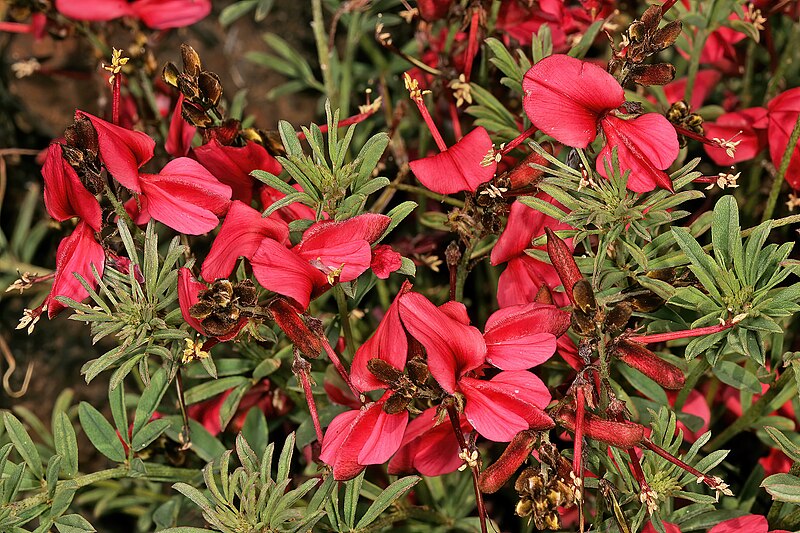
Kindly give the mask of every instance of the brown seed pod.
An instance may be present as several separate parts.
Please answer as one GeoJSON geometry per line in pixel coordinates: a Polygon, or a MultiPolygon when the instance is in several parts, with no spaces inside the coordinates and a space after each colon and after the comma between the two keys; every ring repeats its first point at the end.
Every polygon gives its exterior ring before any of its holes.
{"type": "Polygon", "coordinates": [[[627,323],[631,317],[632,313],[632,308],[630,304],[623,301],[615,305],[606,315],[604,322],[604,329],[608,332],[615,332],[621,330],[627,323]]]}
{"type": "Polygon", "coordinates": [[[572,291],[575,304],[582,312],[588,314],[596,310],[597,307],[594,292],[589,282],[585,279],[579,279],[572,288],[572,291]]]}
{"type": "Polygon", "coordinates": [[[675,76],[675,67],[667,63],[660,63],[648,65],[640,65],[633,68],[631,76],[633,81],[643,86],[660,85],[664,85],[672,81],[675,76]]]}

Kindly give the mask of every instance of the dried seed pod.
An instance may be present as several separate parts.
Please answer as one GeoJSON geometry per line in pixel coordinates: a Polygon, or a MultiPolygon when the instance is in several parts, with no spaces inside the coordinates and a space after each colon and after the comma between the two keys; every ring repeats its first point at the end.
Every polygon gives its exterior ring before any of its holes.
{"type": "Polygon", "coordinates": [[[641,344],[623,340],[617,343],[615,347],[615,354],[622,362],[639,371],[666,389],[677,390],[683,387],[685,380],[684,374],[678,367],[660,358],[641,344]]]}
{"type": "Polygon", "coordinates": [[[254,283],[248,278],[237,283],[233,288],[233,293],[239,304],[245,306],[254,306],[257,302],[257,290],[254,283]]]}
{"type": "Polygon", "coordinates": [[[675,268],[668,268],[653,270],[647,272],[646,276],[650,278],[669,282],[675,278],[675,268]]]}
{"type": "Polygon", "coordinates": [[[202,69],[200,57],[194,49],[190,45],[183,43],[180,48],[185,73],[191,77],[195,77],[199,75],[202,69]]]}
{"type": "Polygon", "coordinates": [[[662,17],[661,8],[659,5],[652,5],[642,14],[641,21],[645,26],[644,30],[648,33],[652,32],[658,25],[662,17]]]}
{"type": "Polygon", "coordinates": [[[411,395],[406,395],[400,392],[394,392],[385,402],[383,406],[383,411],[386,413],[391,415],[400,413],[406,410],[413,399],[411,395]]]}
{"type": "Polygon", "coordinates": [[[543,304],[554,305],[554,301],[551,290],[548,286],[543,284],[539,289],[536,294],[534,298],[534,302],[543,304]]]}
{"type": "Polygon", "coordinates": [[[572,291],[575,304],[583,313],[588,314],[596,310],[597,306],[594,292],[589,282],[585,279],[581,279],[576,282],[572,288],[572,291]]]}
{"type": "Polygon", "coordinates": [[[482,492],[489,494],[496,492],[506,483],[527,458],[530,454],[537,439],[537,432],[530,430],[524,430],[517,434],[511,441],[498,460],[481,472],[479,479],[479,487],[482,492]]]}
{"type": "Polygon", "coordinates": [[[640,312],[651,312],[656,310],[663,306],[665,300],[653,293],[650,293],[633,297],[628,300],[633,309],[640,312]]]}
{"type": "Polygon", "coordinates": [[[604,329],[608,332],[615,332],[621,330],[628,322],[632,314],[632,307],[626,302],[618,302],[606,315],[604,322],[604,329]]]}
{"type": "Polygon", "coordinates": [[[648,65],[640,65],[633,68],[631,76],[633,81],[643,86],[660,85],[664,85],[672,81],[675,76],[675,67],[667,63],[660,63],[648,65]]]}
{"type": "Polygon", "coordinates": [[[594,316],[589,316],[577,309],[572,311],[571,320],[571,325],[573,329],[579,336],[586,337],[591,337],[596,335],[596,330],[594,316]]]}
{"type": "Polygon", "coordinates": [[[376,378],[385,383],[390,384],[394,383],[403,376],[403,372],[399,370],[384,360],[377,358],[373,358],[368,361],[367,368],[376,378]]]}
{"type": "Polygon", "coordinates": [[[409,359],[406,365],[406,370],[407,368],[409,378],[414,385],[421,386],[425,384],[430,375],[428,367],[424,360],[420,356],[409,359]]]}
{"type": "Polygon", "coordinates": [[[178,88],[178,80],[181,74],[176,65],[171,62],[167,62],[162,70],[162,80],[167,84],[173,87],[178,88]]]}
{"type": "Polygon", "coordinates": [[[678,19],[667,24],[662,28],[654,32],[651,40],[654,46],[659,50],[663,50],[673,45],[681,33],[682,29],[682,22],[678,19]]]}
{"type": "Polygon", "coordinates": [[[197,86],[202,94],[212,106],[216,106],[218,104],[222,94],[222,87],[220,79],[218,75],[212,72],[207,71],[203,71],[198,75],[197,82],[197,86]]]}
{"type": "Polygon", "coordinates": [[[632,23],[628,29],[628,35],[631,42],[636,43],[640,42],[644,40],[646,29],[645,24],[637,20],[632,23]]]}
{"type": "Polygon", "coordinates": [[[296,347],[304,354],[308,357],[314,358],[318,358],[322,349],[321,341],[308,327],[301,318],[294,307],[289,302],[282,298],[278,298],[269,305],[269,310],[272,315],[274,320],[296,347]]]}

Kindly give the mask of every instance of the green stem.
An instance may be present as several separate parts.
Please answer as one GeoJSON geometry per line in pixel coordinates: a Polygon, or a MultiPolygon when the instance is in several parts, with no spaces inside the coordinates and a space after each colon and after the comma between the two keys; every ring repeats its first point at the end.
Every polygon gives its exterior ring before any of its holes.
{"type": "Polygon", "coordinates": [[[417,193],[441,202],[458,207],[462,207],[465,205],[462,201],[449,197],[449,196],[433,192],[423,187],[398,183],[391,183],[389,187],[399,190],[417,193]]]}
{"type": "Polygon", "coordinates": [[[785,151],[781,159],[780,165],[772,186],[762,218],[762,222],[771,218],[774,211],[781,188],[785,180],[785,177],[794,152],[800,139],[800,116],[798,116],[791,134],[785,151]]]}
{"type": "Polygon", "coordinates": [[[687,74],[687,81],[685,91],[685,100],[691,103],[696,77],[699,70],[700,60],[704,46],[707,40],[708,34],[705,29],[698,29],[697,33],[695,37],[695,41],[687,74]]]}
{"type": "MultiPolygon", "coordinates": [[[[128,474],[129,470],[127,465],[121,465],[114,468],[104,470],[80,476],[70,480],[59,481],[57,484],[57,489],[79,489],[98,482],[124,477],[128,474]]],[[[16,514],[20,514],[26,510],[45,503],[49,500],[47,492],[43,492],[34,496],[29,497],[11,505],[16,514]]]]}
{"type": "Polygon", "coordinates": [[[790,383],[794,380],[794,371],[793,367],[788,367],[774,384],[740,417],[733,423],[711,440],[706,447],[707,450],[712,451],[718,449],[729,440],[742,431],[748,428],[762,415],[764,411],[774,398],[790,383]]]}
{"type": "Polygon", "coordinates": [[[345,350],[343,354],[348,361],[352,360],[355,351],[354,340],[349,314],[348,304],[344,291],[340,285],[334,286],[334,295],[337,306],[343,334],[345,341],[345,350]]]}
{"type": "Polygon", "coordinates": [[[681,411],[691,391],[692,391],[699,380],[710,366],[704,357],[699,359],[686,377],[684,386],[679,392],[674,404],[674,409],[676,412],[681,411]]]}
{"type": "Polygon", "coordinates": [[[749,40],[746,53],[745,66],[745,70],[742,83],[742,107],[745,108],[750,107],[753,98],[752,91],[753,80],[755,68],[755,56],[757,52],[757,43],[753,40],[749,40]]]}
{"type": "Polygon", "coordinates": [[[470,259],[474,249],[474,243],[470,242],[466,249],[463,253],[457,267],[455,291],[455,301],[463,302],[463,298],[465,283],[470,271],[470,259]]]}
{"type": "Polygon", "coordinates": [[[609,355],[606,351],[606,339],[604,334],[597,345],[600,378],[600,412],[605,411],[608,407],[610,403],[610,397],[606,385],[608,382],[610,374],[610,366],[609,355]]]}
{"type": "Polygon", "coordinates": [[[323,77],[323,81],[327,98],[332,101],[338,101],[335,97],[335,89],[333,85],[330,69],[330,56],[331,52],[328,48],[321,0],[312,0],[312,27],[317,49],[318,58],[320,65],[320,69],[323,77]]]}

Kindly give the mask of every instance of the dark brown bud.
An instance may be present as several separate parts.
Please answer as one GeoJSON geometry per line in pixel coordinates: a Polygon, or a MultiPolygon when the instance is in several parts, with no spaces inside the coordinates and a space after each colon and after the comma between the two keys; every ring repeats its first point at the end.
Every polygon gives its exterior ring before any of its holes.
{"type": "Polygon", "coordinates": [[[530,454],[536,441],[537,433],[531,430],[526,430],[517,434],[511,441],[499,459],[483,471],[481,473],[479,479],[479,487],[482,492],[489,494],[496,492],[506,483],[527,458],[530,454]]]}
{"type": "Polygon", "coordinates": [[[219,76],[217,74],[207,71],[203,71],[199,74],[197,83],[200,91],[205,98],[209,101],[212,106],[216,106],[218,104],[222,94],[222,87],[219,76]]]}
{"type": "Polygon", "coordinates": [[[662,18],[661,7],[658,5],[651,6],[642,14],[641,21],[644,25],[645,32],[649,32],[656,28],[662,18]]]}
{"type": "Polygon", "coordinates": [[[641,42],[644,38],[646,29],[645,28],[645,24],[637,20],[632,23],[628,29],[628,35],[631,42],[636,43],[641,42]]]}
{"type": "Polygon", "coordinates": [[[636,296],[628,300],[633,309],[640,312],[651,312],[656,310],[663,306],[666,300],[652,293],[636,296]]]}
{"type": "Polygon", "coordinates": [[[632,314],[632,307],[626,302],[619,302],[607,313],[604,322],[604,328],[606,332],[615,332],[621,330],[628,322],[632,314]]]}
{"type": "Polygon", "coordinates": [[[383,408],[384,412],[391,415],[400,413],[407,409],[413,398],[409,396],[396,392],[389,397],[385,402],[383,408]]]}
{"type": "Polygon", "coordinates": [[[240,305],[249,307],[254,306],[257,302],[257,290],[254,283],[248,278],[237,283],[233,288],[233,293],[239,304],[240,305]]]}
{"type": "Polygon", "coordinates": [[[218,337],[228,334],[237,326],[239,317],[238,316],[238,312],[231,315],[225,315],[217,313],[212,314],[200,322],[206,333],[211,336],[218,337]]]}
{"type": "Polygon", "coordinates": [[[406,367],[409,378],[414,385],[421,386],[425,384],[429,377],[430,373],[427,365],[423,359],[419,357],[415,357],[408,360],[406,367]]]}
{"type": "Polygon", "coordinates": [[[167,84],[173,87],[178,88],[178,80],[180,73],[176,65],[171,62],[167,62],[162,70],[162,80],[167,84]]]}
{"type": "Polygon", "coordinates": [[[403,374],[403,372],[399,370],[384,360],[377,358],[373,358],[368,361],[367,366],[368,370],[377,378],[381,381],[387,384],[395,383],[403,374]]]}
{"type": "Polygon", "coordinates": [[[183,43],[180,48],[185,73],[191,77],[195,77],[199,75],[202,69],[200,57],[194,49],[190,45],[183,43]]]}
{"type": "Polygon", "coordinates": [[[539,289],[536,294],[534,298],[534,302],[539,303],[550,305],[553,305],[554,303],[553,297],[549,287],[543,284],[539,289]]]}
{"type": "Polygon", "coordinates": [[[665,268],[663,269],[651,270],[646,273],[646,276],[652,279],[656,279],[662,281],[666,281],[668,282],[674,280],[675,276],[675,272],[674,268],[665,268]]]}
{"type": "Polygon", "coordinates": [[[660,358],[641,344],[622,340],[615,346],[615,354],[622,362],[639,371],[666,389],[677,390],[683,387],[685,380],[683,372],[676,366],[660,358]]]}
{"type": "Polygon", "coordinates": [[[269,309],[276,323],[285,333],[289,339],[302,353],[311,358],[315,358],[319,357],[322,347],[320,339],[313,333],[303,321],[297,311],[289,302],[282,298],[278,298],[269,305],[269,309]]]}
{"type": "Polygon", "coordinates": [[[572,311],[571,320],[571,325],[576,334],[583,337],[591,337],[596,335],[595,321],[594,316],[590,316],[577,309],[572,311]]]}
{"type": "Polygon", "coordinates": [[[673,45],[682,31],[682,23],[680,20],[676,20],[669,23],[662,28],[656,31],[653,35],[652,41],[653,45],[657,47],[658,50],[663,50],[673,45]]]}
{"type": "Polygon", "coordinates": [[[210,302],[204,301],[200,301],[189,308],[189,313],[192,317],[202,321],[204,319],[208,317],[214,310],[214,306],[210,302]]]}
{"type": "Polygon", "coordinates": [[[209,126],[213,123],[212,119],[208,116],[204,110],[187,101],[184,101],[181,111],[182,118],[194,126],[204,128],[209,126]]]}
{"type": "Polygon", "coordinates": [[[656,64],[635,66],[632,70],[632,80],[637,83],[644,86],[659,85],[664,85],[672,81],[675,76],[675,67],[667,63],[660,63],[656,64]]]}
{"type": "Polygon", "coordinates": [[[572,289],[575,304],[583,313],[588,314],[596,310],[596,302],[594,292],[589,282],[585,279],[580,279],[575,284],[572,289]]]}

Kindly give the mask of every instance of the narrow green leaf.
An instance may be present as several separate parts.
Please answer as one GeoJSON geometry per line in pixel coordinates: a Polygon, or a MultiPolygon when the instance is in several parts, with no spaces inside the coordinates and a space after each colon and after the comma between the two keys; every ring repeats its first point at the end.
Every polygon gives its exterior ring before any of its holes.
{"type": "Polygon", "coordinates": [[[789,474],[775,474],[766,478],[760,485],[776,500],[789,503],[800,504],[800,477],[789,474]]]}
{"type": "Polygon", "coordinates": [[[115,430],[99,411],[85,401],[79,405],[79,418],[84,431],[87,436],[96,449],[113,461],[122,463],[125,459],[125,453],[121,442],[115,430]]]}
{"type": "Polygon", "coordinates": [[[59,412],[56,417],[53,430],[56,453],[62,456],[61,472],[64,477],[71,478],[77,474],[78,470],[78,449],[76,435],[69,417],[63,412],[59,412]]]}
{"type": "Polygon", "coordinates": [[[131,445],[134,451],[139,452],[145,448],[158,437],[167,430],[170,425],[170,421],[165,419],[159,419],[148,423],[141,428],[133,437],[131,445]]]}
{"type": "Polygon", "coordinates": [[[761,393],[761,385],[756,376],[743,367],[736,364],[730,361],[720,361],[713,369],[714,374],[724,383],[738,389],[744,389],[756,394],[761,393]]]}
{"type": "Polygon", "coordinates": [[[15,448],[33,473],[38,479],[42,479],[43,474],[42,461],[34,443],[22,424],[11,412],[4,412],[4,423],[8,437],[14,445],[15,448]]]}
{"type": "Polygon", "coordinates": [[[55,521],[55,525],[59,533],[91,533],[97,530],[84,518],[80,515],[76,514],[70,514],[58,517],[55,521]]]}
{"type": "Polygon", "coordinates": [[[141,430],[150,419],[158,407],[169,385],[165,368],[159,368],[151,378],[149,386],[143,391],[136,408],[132,430],[132,435],[135,437],[139,430],[141,430]]]}
{"type": "Polygon", "coordinates": [[[400,479],[389,485],[373,503],[356,525],[357,529],[365,527],[374,521],[391,505],[421,480],[419,476],[409,476],[400,479]]]}

